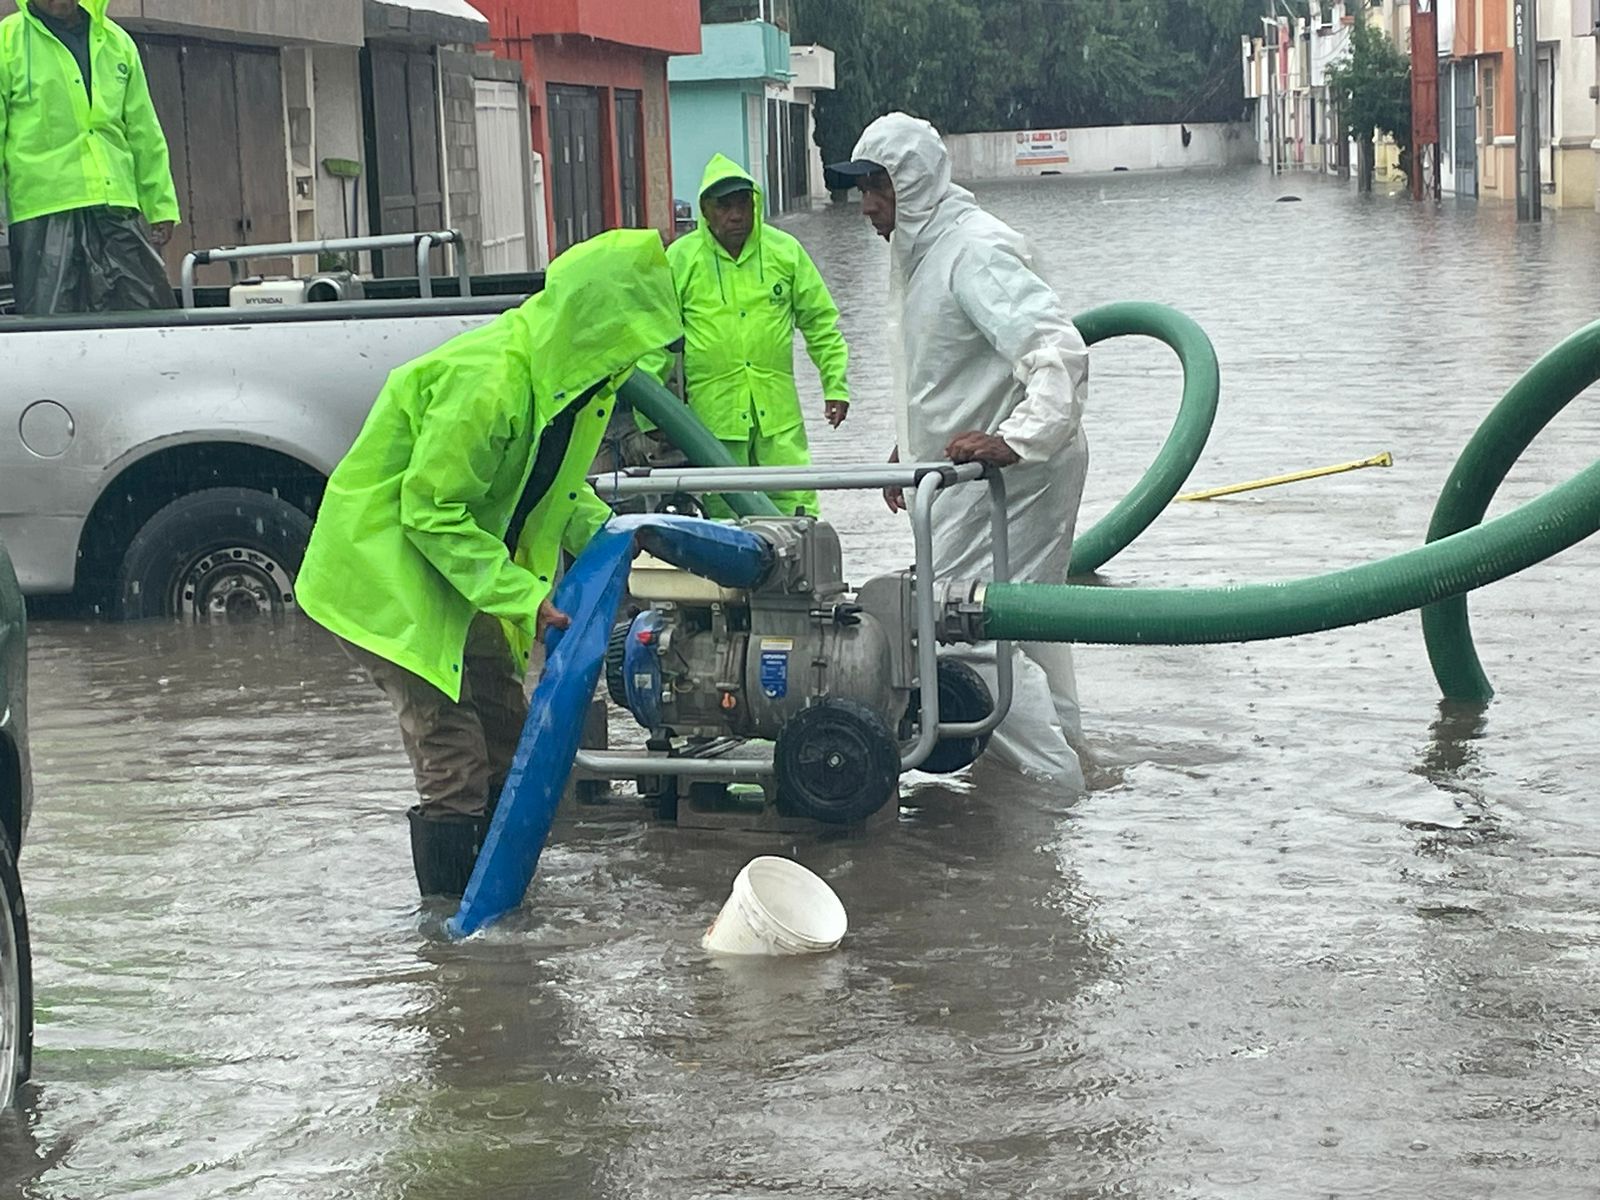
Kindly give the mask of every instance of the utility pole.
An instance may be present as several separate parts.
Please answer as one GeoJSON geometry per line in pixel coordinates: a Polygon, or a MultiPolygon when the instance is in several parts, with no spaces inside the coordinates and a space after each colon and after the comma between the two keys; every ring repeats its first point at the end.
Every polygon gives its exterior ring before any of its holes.
{"type": "Polygon", "coordinates": [[[1276,176],[1279,172],[1279,146],[1277,133],[1278,113],[1276,79],[1276,63],[1269,58],[1269,101],[1267,126],[1271,171],[1276,176]]]}
{"type": "Polygon", "coordinates": [[[1277,126],[1277,57],[1281,55],[1276,21],[1272,16],[1273,0],[1267,0],[1268,16],[1261,19],[1267,28],[1267,35],[1263,37],[1263,48],[1267,51],[1266,62],[1269,88],[1266,129],[1269,146],[1269,163],[1274,177],[1279,173],[1277,126]]]}
{"type": "Polygon", "coordinates": [[[1537,0],[1514,0],[1513,15],[1515,68],[1517,81],[1516,96],[1516,194],[1518,219],[1538,221],[1542,215],[1542,187],[1539,151],[1539,103],[1537,73],[1537,0]]]}

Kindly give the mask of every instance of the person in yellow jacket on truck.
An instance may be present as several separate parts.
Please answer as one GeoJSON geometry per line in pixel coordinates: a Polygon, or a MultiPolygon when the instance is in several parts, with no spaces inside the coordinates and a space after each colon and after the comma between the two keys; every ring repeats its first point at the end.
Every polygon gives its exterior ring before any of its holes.
{"type": "Polygon", "coordinates": [[[462,895],[521,734],[527,710],[523,687],[527,649],[546,627],[565,628],[569,620],[549,600],[562,550],[577,555],[612,514],[585,480],[608,422],[616,388],[642,358],[680,341],[682,332],[664,247],[656,231],[618,230],[579,243],[551,263],[542,292],[483,327],[465,333],[392,372],[349,452],[331,474],[297,580],[297,600],[304,613],[336,635],[396,708],[420,803],[409,811],[413,861],[421,895],[462,895]]]}
{"type": "Polygon", "coordinates": [[[18,0],[19,11],[0,21],[0,166],[9,223],[9,245],[17,310],[24,315],[170,308],[175,299],[157,249],[168,241],[180,215],[165,138],[154,109],[139,52],[131,37],[106,16],[109,0],[18,0]]]}
{"type": "MultiPolygon", "coordinates": [[[[809,446],[794,376],[794,331],[799,328],[822,383],[825,419],[836,429],[847,417],[850,399],[847,381],[848,349],[839,327],[839,312],[810,256],[793,236],[764,223],[762,190],[753,178],[728,157],[715,155],[705,170],[699,194],[700,214],[697,229],[673,242],[668,251],[685,331],[683,362],[685,399],[696,415],[728,449],[736,463],[754,466],[809,465],[809,446]]],[[[819,514],[815,491],[778,491],[769,494],[782,514],[819,514]]],[[[654,356],[642,365],[666,382],[672,364],[667,356],[654,356]]],[[[718,498],[705,499],[708,516],[730,515],[718,498]]]]}

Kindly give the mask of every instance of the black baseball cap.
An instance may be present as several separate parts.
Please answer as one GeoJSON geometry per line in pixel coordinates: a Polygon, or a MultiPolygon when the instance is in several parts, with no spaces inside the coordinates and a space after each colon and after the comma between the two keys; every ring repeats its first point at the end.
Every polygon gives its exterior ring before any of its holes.
{"type": "Polygon", "coordinates": [[[754,185],[751,180],[737,175],[731,175],[715,181],[704,189],[701,194],[702,199],[716,199],[743,191],[753,191],[754,185]]]}
{"type": "Polygon", "coordinates": [[[860,186],[865,179],[876,174],[887,173],[885,167],[871,160],[863,159],[856,159],[825,166],[825,186],[831,191],[843,191],[860,186]]]}

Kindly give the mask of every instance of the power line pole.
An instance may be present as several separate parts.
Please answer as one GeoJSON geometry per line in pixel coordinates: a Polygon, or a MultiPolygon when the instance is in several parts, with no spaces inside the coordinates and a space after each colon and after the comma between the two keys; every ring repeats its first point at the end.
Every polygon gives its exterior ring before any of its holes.
{"type": "Polygon", "coordinates": [[[1516,96],[1516,153],[1517,157],[1516,188],[1518,220],[1540,220],[1542,215],[1542,189],[1539,141],[1539,103],[1537,73],[1537,0],[1514,0],[1513,14],[1514,30],[1514,57],[1517,81],[1516,96]]]}
{"type": "Polygon", "coordinates": [[[1272,173],[1276,176],[1279,171],[1277,125],[1277,88],[1278,58],[1281,54],[1276,21],[1272,18],[1273,0],[1267,0],[1266,6],[1268,15],[1263,20],[1267,33],[1263,38],[1268,81],[1268,100],[1266,129],[1269,146],[1269,161],[1272,173]]]}

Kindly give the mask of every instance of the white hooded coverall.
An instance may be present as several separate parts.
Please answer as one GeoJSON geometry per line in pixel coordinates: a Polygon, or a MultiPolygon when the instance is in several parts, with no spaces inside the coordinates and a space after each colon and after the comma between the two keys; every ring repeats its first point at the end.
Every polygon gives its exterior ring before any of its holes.
{"type": "MultiPolygon", "coordinates": [[[[925,121],[894,112],[867,126],[851,157],[884,166],[894,186],[896,207],[891,256],[889,344],[901,461],[939,461],[955,435],[974,430],[1002,437],[1022,460],[1004,471],[1008,497],[1011,573],[1018,582],[1062,583],[1066,578],[1088,461],[1087,441],[1080,424],[1088,370],[1087,348],[1055,293],[1034,271],[1023,237],[978,206],[972,194],[952,183],[948,153],[937,131],[925,121]]],[[[1082,737],[1070,646],[1027,642],[1017,646],[1015,695],[1010,713],[991,739],[987,755],[1017,770],[1080,790],[1084,780],[1074,747],[1082,737]]],[[[935,571],[938,579],[992,579],[994,574],[987,502],[969,486],[945,492],[933,506],[935,571]]],[[[993,644],[954,651],[996,685],[993,644]]]]}

